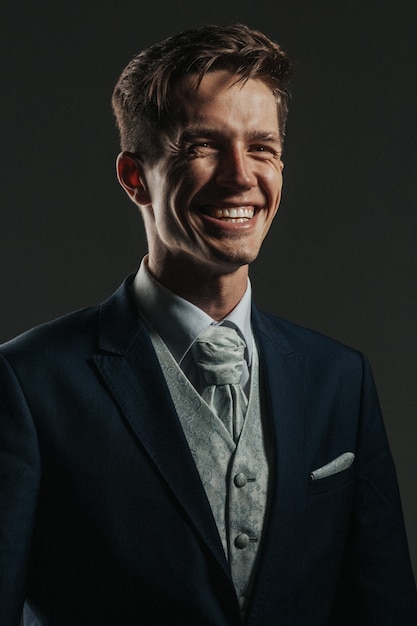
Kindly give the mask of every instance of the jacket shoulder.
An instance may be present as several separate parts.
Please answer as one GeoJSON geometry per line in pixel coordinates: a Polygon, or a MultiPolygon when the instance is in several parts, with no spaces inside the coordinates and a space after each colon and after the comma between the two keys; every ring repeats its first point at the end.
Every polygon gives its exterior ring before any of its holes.
{"type": "Polygon", "coordinates": [[[270,332],[283,333],[290,340],[298,345],[323,345],[332,348],[357,352],[355,349],[319,331],[306,327],[285,319],[276,315],[259,309],[254,309],[254,319],[262,331],[270,332]]]}
{"type": "Polygon", "coordinates": [[[274,343],[283,354],[296,354],[306,357],[322,366],[337,362],[352,366],[358,366],[362,369],[363,363],[366,359],[363,354],[356,349],[345,344],[320,332],[297,324],[270,313],[256,309],[253,313],[255,332],[265,335],[274,343]]]}
{"type": "Polygon", "coordinates": [[[65,345],[70,346],[87,337],[97,336],[97,322],[99,315],[100,305],[95,305],[72,312],[50,321],[43,323],[28,330],[8,341],[4,343],[0,346],[0,354],[7,359],[13,359],[25,355],[36,354],[40,357],[44,351],[49,351],[52,345],[55,351],[62,349],[65,345]]]}
{"type": "Polygon", "coordinates": [[[80,349],[81,345],[84,349],[97,350],[100,341],[99,337],[102,331],[108,332],[110,327],[120,340],[126,329],[130,330],[135,327],[138,318],[136,308],[130,292],[130,286],[133,276],[129,276],[116,291],[103,302],[70,313],[35,327],[19,335],[0,346],[0,354],[6,358],[14,358],[33,353],[40,355],[52,353],[64,355],[80,349]]]}

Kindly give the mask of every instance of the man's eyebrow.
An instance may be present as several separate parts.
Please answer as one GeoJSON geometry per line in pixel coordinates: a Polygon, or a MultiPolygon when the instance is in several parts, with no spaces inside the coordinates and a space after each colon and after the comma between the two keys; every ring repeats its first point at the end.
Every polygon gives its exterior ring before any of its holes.
{"type": "Polygon", "coordinates": [[[281,139],[279,135],[276,131],[259,131],[255,130],[253,131],[249,131],[246,133],[247,139],[254,141],[259,141],[278,144],[281,145],[281,139]]]}
{"type": "Polygon", "coordinates": [[[185,141],[191,141],[198,138],[202,138],[202,137],[211,139],[220,137],[222,133],[221,130],[210,128],[203,126],[195,126],[191,127],[188,127],[183,130],[180,135],[180,140],[185,141]]]}
{"type": "MultiPolygon", "coordinates": [[[[182,141],[191,141],[198,138],[217,139],[223,137],[223,130],[204,126],[194,126],[183,129],[179,138],[182,141]]],[[[249,130],[244,133],[246,140],[255,141],[264,141],[264,142],[281,144],[280,136],[276,131],[254,130],[249,130]]]]}

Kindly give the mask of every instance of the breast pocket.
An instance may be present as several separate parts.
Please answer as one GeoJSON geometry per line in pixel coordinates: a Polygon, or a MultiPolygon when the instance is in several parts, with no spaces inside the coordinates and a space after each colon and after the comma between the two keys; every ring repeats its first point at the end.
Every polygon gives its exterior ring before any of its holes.
{"type": "Polygon", "coordinates": [[[354,467],[353,466],[334,474],[313,480],[310,476],[309,491],[309,496],[315,496],[324,493],[343,488],[353,483],[354,475],[354,467]]]}

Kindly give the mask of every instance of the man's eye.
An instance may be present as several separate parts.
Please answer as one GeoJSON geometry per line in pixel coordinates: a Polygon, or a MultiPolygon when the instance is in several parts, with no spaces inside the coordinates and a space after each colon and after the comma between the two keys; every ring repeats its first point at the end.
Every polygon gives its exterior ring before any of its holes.
{"type": "Polygon", "coordinates": [[[210,141],[202,141],[195,144],[197,148],[205,149],[210,150],[208,149],[215,150],[216,148],[216,147],[214,143],[210,141]]]}
{"type": "Polygon", "coordinates": [[[196,142],[190,145],[188,149],[189,154],[196,155],[204,155],[216,151],[216,145],[209,141],[199,141],[201,142],[196,142]]]}
{"type": "Polygon", "coordinates": [[[268,145],[255,145],[250,148],[250,152],[260,155],[263,158],[280,158],[280,153],[275,147],[268,145]]]}
{"type": "Polygon", "coordinates": [[[269,146],[259,145],[257,145],[252,147],[252,151],[262,153],[275,154],[275,150],[269,146]]]}

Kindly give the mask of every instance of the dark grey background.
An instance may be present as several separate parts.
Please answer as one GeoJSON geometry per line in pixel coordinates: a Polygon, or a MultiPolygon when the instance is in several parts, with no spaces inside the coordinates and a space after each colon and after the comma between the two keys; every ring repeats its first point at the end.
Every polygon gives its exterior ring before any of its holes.
{"type": "Polygon", "coordinates": [[[415,502],[417,381],[416,290],[417,45],[415,28],[417,13],[416,0],[239,0],[213,0],[203,4],[182,0],[71,2],[15,0],[0,9],[1,39],[1,145],[2,159],[1,210],[0,340],[5,340],[31,326],[105,298],[138,263],[146,249],[141,223],[134,206],[119,188],[113,171],[118,144],[109,102],[113,85],[122,68],[138,50],[176,31],[196,25],[242,21],[265,31],[283,45],[297,65],[285,155],[285,188],[281,210],[259,260],[253,266],[252,274],[256,303],[296,322],[319,330],[366,352],[372,363],[399,476],[413,561],[417,571],[417,507],[415,502]]]}

